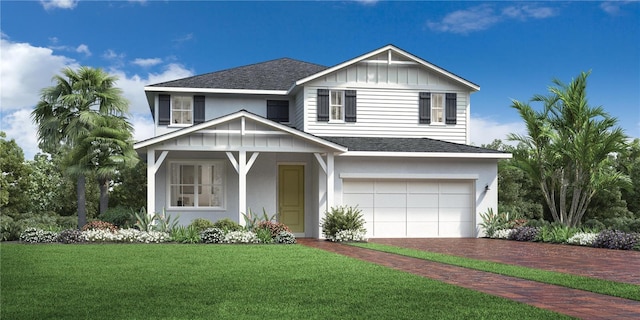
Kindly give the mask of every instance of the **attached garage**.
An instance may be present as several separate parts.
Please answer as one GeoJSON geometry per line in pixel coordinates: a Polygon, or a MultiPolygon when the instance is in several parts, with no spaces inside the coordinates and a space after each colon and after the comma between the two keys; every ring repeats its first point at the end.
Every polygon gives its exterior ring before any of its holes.
{"type": "Polygon", "coordinates": [[[475,219],[474,180],[422,180],[366,179],[344,179],[343,184],[343,205],[357,206],[362,210],[366,222],[367,236],[376,238],[393,237],[476,237],[475,219]]]}

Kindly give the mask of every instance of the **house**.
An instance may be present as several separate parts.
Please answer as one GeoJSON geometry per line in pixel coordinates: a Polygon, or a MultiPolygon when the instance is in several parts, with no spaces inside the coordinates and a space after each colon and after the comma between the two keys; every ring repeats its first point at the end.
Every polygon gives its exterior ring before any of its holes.
{"type": "Polygon", "coordinates": [[[481,237],[479,214],[490,209],[497,210],[497,161],[512,155],[469,145],[470,95],[480,89],[478,85],[394,46],[388,45],[331,67],[284,58],[146,86],[145,91],[155,124],[155,137],[134,144],[137,152],[146,158],[148,166],[148,211],[180,215],[181,223],[186,224],[197,217],[215,221],[226,217],[243,224],[243,212],[278,213],[278,219],[289,226],[297,236],[322,238],[321,220],[328,208],[341,205],[358,206],[363,212],[369,237],[481,237]]]}

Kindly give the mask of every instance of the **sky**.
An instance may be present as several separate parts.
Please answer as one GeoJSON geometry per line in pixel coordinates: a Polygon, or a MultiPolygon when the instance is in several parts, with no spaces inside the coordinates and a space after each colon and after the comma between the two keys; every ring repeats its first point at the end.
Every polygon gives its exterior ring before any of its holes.
{"type": "Polygon", "coordinates": [[[457,1],[290,1],[286,2],[150,1],[2,1],[0,7],[0,129],[21,146],[28,160],[38,152],[36,128],[29,115],[39,98],[41,89],[52,85],[51,78],[66,67],[76,68],[82,66],[98,67],[120,78],[116,84],[130,102],[130,120],[134,126],[136,141],[153,136],[153,124],[144,94],[145,85],[286,57],[328,66],[333,66],[384,46],[391,44],[479,85],[481,90],[471,95],[471,142],[476,145],[489,143],[495,139],[506,140],[507,133],[524,133],[524,126],[515,109],[511,108],[512,99],[528,102],[535,94],[547,94],[554,78],[567,84],[582,72],[590,72],[587,89],[590,106],[602,106],[632,138],[640,138],[640,1],[507,2],[457,1]]]}

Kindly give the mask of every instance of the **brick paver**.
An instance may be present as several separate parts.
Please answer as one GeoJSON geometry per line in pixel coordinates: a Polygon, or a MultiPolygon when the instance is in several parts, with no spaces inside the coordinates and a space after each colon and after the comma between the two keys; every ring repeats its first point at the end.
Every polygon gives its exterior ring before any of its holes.
{"type": "Polygon", "coordinates": [[[529,242],[517,242],[504,240],[480,238],[476,239],[472,238],[430,239],[369,239],[370,242],[385,244],[431,252],[435,252],[458,256],[548,270],[597,278],[640,285],[640,251],[616,250],[567,245],[529,242]]]}
{"type": "MultiPolygon", "coordinates": [[[[498,296],[583,319],[640,319],[640,302],[557,286],[469,269],[408,257],[319,240],[311,239],[299,239],[300,244],[375,263],[381,265],[478,291],[498,296]]],[[[430,240],[471,240],[468,245],[472,245],[473,241],[487,240],[488,239],[394,239],[400,243],[404,240],[407,244],[402,247],[408,247],[424,245],[430,240]]],[[[387,239],[372,239],[371,242],[390,243],[387,239]]]]}

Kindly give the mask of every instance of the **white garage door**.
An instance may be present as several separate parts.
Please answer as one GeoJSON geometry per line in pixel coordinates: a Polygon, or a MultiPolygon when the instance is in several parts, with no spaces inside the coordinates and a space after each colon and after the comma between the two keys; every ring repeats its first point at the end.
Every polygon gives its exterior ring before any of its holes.
{"type": "Polygon", "coordinates": [[[475,237],[473,189],[473,181],[421,180],[386,180],[360,179],[356,180],[344,180],[343,187],[343,204],[357,206],[362,210],[366,222],[367,236],[380,238],[387,237],[475,237]]]}

